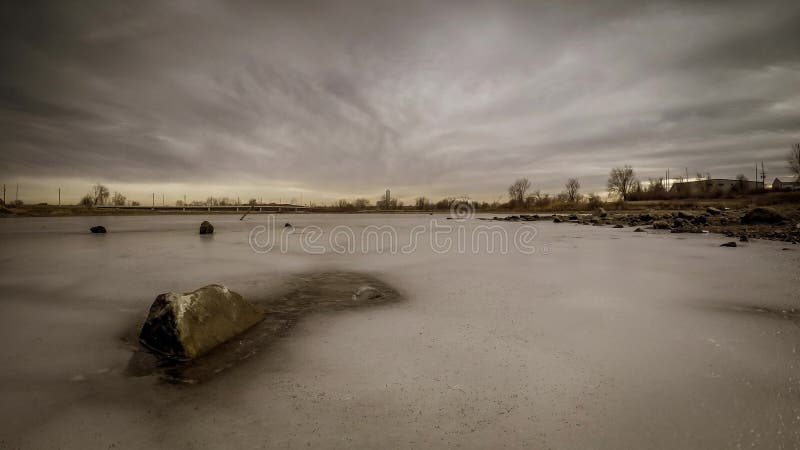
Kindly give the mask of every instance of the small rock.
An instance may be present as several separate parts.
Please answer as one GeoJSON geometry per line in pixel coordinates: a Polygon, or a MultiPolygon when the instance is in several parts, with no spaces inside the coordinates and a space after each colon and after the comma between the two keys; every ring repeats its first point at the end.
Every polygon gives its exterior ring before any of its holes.
{"type": "MultiPolygon", "coordinates": [[[[291,224],[287,222],[284,226],[285,228],[292,227],[292,225],[291,224]]],[[[450,218],[449,216],[448,218],[450,218]]]]}
{"type": "Polygon", "coordinates": [[[633,231],[636,232],[645,232],[645,230],[639,227],[638,227],[633,231]]]}
{"type": "Polygon", "coordinates": [[[572,214],[570,215],[569,215],[568,219],[570,220],[574,220],[574,221],[578,220],[578,216],[576,214],[572,214]]]}
{"type": "Polygon", "coordinates": [[[603,218],[607,217],[608,213],[607,212],[603,207],[599,207],[596,212],[596,213],[599,217],[603,218]]]}
{"type": "Polygon", "coordinates": [[[724,243],[719,246],[721,247],[737,247],[737,246],[736,242],[732,241],[730,242],[724,243]]]}
{"type": "Polygon", "coordinates": [[[720,209],[713,207],[708,207],[706,210],[706,212],[712,215],[718,215],[722,212],[720,209]]]}
{"type": "Polygon", "coordinates": [[[748,242],[748,238],[747,235],[741,235],[739,238],[739,242],[748,242]]]}
{"type": "Polygon", "coordinates": [[[623,228],[625,227],[621,224],[617,224],[612,227],[614,228],[623,228]]]}
{"type": "Polygon", "coordinates": [[[213,234],[214,230],[214,227],[207,221],[203,221],[200,226],[199,230],[199,234],[203,235],[206,234],[213,234]]]}
{"type": "Polygon", "coordinates": [[[102,226],[94,226],[90,228],[91,233],[99,234],[103,234],[107,232],[106,228],[102,226]]]}
{"type": "Polygon", "coordinates": [[[383,297],[383,294],[377,289],[370,286],[362,286],[353,294],[352,299],[355,301],[363,301],[370,300],[378,298],[383,297]]]}
{"type": "Polygon", "coordinates": [[[679,211],[676,216],[678,218],[682,219],[691,220],[695,218],[695,217],[693,214],[684,212],[685,211],[679,211]]]}
{"type": "Polygon", "coordinates": [[[668,222],[664,221],[656,221],[652,223],[653,229],[662,229],[666,230],[671,228],[668,222]]]}
{"type": "Polygon", "coordinates": [[[554,223],[561,223],[562,221],[563,220],[558,217],[555,217],[553,220],[554,223]]]}

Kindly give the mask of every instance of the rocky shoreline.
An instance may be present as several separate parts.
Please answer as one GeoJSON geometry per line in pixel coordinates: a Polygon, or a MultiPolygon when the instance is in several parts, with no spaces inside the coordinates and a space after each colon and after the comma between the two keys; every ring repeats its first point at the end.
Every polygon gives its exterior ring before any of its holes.
{"type": "Polygon", "coordinates": [[[552,214],[521,214],[502,217],[495,216],[489,220],[516,222],[521,221],[538,221],[547,220],[556,223],[569,223],[594,226],[609,226],[617,228],[633,227],[638,231],[650,229],[674,233],[718,233],[730,237],[738,237],[742,240],[753,239],[763,239],[787,242],[795,244],[800,243],[800,209],[785,208],[781,210],[775,208],[765,207],[732,210],[709,207],[702,211],[650,211],[608,212],[602,208],[590,213],[552,214]]]}

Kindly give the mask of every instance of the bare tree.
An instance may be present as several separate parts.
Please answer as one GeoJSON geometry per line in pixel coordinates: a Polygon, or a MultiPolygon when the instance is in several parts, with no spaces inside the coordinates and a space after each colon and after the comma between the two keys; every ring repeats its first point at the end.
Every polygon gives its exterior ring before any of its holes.
{"type": "Polygon", "coordinates": [[[120,193],[119,192],[115,192],[112,197],[112,204],[115,206],[124,206],[126,201],[126,197],[120,193]]]}
{"type": "Polygon", "coordinates": [[[508,193],[511,200],[515,206],[520,206],[524,205],[527,191],[531,188],[531,182],[526,178],[520,178],[510,185],[508,189],[508,193]]]}
{"type": "Polygon", "coordinates": [[[92,208],[94,205],[94,199],[92,195],[93,194],[87,194],[79,201],[79,205],[83,206],[87,208],[92,208]]]}
{"type": "Polygon", "coordinates": [[[621,200],[626,200],[629,193],[631,192],[637,181],[632,166],[626,165],[621,168],[618,167],[611,170],[607,183],[607,187],[610,193],[619,195],[621,200]]]}
{"type": "Polygon", "coordinates": [[[348,201],[345,199],[341,199],[337,201],[335,205],[337,209],[342,210],[351,210],[354,208],[353,204],[348,201]]]}
{"type": "Polygon", "coordinates": [[[415,208],[420,210],[424,210],[429,209],[431,204],[429,200],[425,197],[423,196],[415,199],[415,208]]]}
{"type": "Polygon", "coordinates": [[[567,198],[570,203],[575,203],[579,198],[579,194],[580,184],[577,178],[570,178],[565,185],[566,190],[567,198]]]}
{"type": "Polygon", "coordinates": [[[800,143],[793,144],[789,153],[788,158],[789,167],[793,174],[794,174],[798,181],[800,181],[800,143]]]}
{"type": "Polygon", "coordinates": [[[749,181],[747,177],[743,174],[739,174],[735,177],[738,183],[734,188],[735,190],[742,193],[747,191],[747,185],[749,181]]]}
{"type": "Polygon", "coordinates": [[[107,201],[109,197],[109,191],[107,187],[99,183],[93,187],[92,193],[94,204],[99,205],[104,205],[107,201]]]}
{"type": "Polygon", "coordinates": [[[370,203],[367,199],[361,198],[359,198],[354,201],[354,205],[355,209],[359,210],[363,210],[369,207],[370,203]]]}

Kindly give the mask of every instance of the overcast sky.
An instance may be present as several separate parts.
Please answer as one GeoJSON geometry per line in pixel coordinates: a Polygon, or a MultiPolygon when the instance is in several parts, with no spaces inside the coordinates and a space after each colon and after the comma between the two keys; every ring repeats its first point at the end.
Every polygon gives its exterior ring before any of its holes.
{"type": "Polygon", "coordinates": [[[785,161],[790,144],[800,139],[800,2],[624,2],[370,1],[337,2],[268,1],[54,2],[34,7],[32,1],[0,5],[0,146],[0,182],[21,185],[21,199],[54,202],[57,186],[65,187],[65,199],[75,201],[97,180],[144,202],[155,191],[173,200],[187,193],[192,198],[219,195],[325,201],[363,196],[374,200],[388,187],[402,199],[466,194],[480,200],[496,200],[516,177],[529,177],[535,189],[558,192],[568,177],[579,177],[585,191],[602,192],[610,167],[629,163],[644,180],[664,173],[709,172],[715,177],[754,176],[754,162],[764,160],[769,177],[788,174],[785,161]]]}

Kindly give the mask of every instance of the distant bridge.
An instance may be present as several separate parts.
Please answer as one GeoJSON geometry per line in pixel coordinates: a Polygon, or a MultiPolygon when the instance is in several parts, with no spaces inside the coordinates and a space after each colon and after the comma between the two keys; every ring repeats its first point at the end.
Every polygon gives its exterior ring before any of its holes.
{"type": "Polygon", "coordinates": [[[142,210],[165,211],[175,212],[176,211],[187,211],[227,212],[250,212],[254,213],[265,212],[293,212],[308,211],[310,207],[301,205],[287,204],[272,204],[242,205],[219,205],[215,206],[207,205],[193,205],[179,206],[175,205],[131,206],[96,205],[95,208],[100,209],[124,211],[125,210],[142,210]]]}

